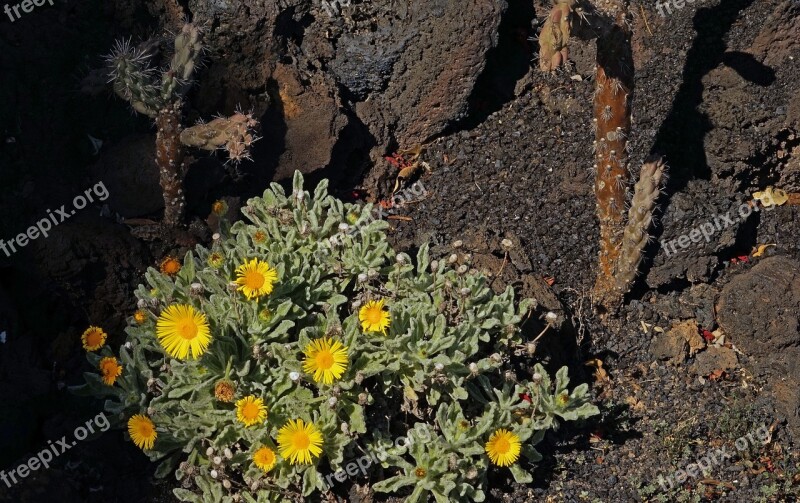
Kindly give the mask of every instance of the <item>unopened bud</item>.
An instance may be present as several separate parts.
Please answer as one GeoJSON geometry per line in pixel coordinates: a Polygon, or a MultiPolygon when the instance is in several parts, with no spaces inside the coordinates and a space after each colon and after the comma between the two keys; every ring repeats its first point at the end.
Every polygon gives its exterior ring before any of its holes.
{"type": "Polygon", "coordinates": [[[330,397],[328,401],[328,404],[330,408],[334,408],[336,405],[338,401],[337,397],[330,397]]]}
{"type": "Polygon", "coordinates": [[[225,489],[229,489],[231,488],[231,484],[229,480],[228,479],[224,479],[226,480],[223,480],[222,484],[225,489]]]}
{"type": "Polygon", "coordinates": [[[438,362],[434,365],[434,367],[436,371],[441,371],[444,369],[444,365],[442,363],[438,362]]]}
{"type": "Polygon", "coordinates": [[[465,264],[462,264],[462,265],[458,267],[457,272],[459,274],[463,274],[467,272],[468,268],[469,267],[465,264]]]}
{"type": "Polygon", "coordinates": [[[218,471],[216,469],[212,469],[210,472],[210,476],[214,479],[217,479],[219,474],[218,475],[218,471]]]}
{"type": "Polygon", "coordinates": [[[346,223],[340,223],[338,227],[339,231],[343,232],[347,232],[349,230],[350,226],[346,223]]]}
{"type": "Polygon", "coordinates": [[[218,465],[222,463],[222,458],[219,456],[215,456],[213,459],[213,463],[218,465]]]}
{"type": "Polygon", "coordinates": [[[213,447],[208,447],[206,451],[206,455],[209,457],[210,457],[214,454],[214,450],[213,447]]]}
{"type": "Polygon", "coordinates": [[[468,296],[471,292],[471,290],[470,289],[465,287],[460,290],[461,295],[464,296],[468,296]]]}
{"type": "Polygon", "coordinates": [[[463,245],[463,241],[461,240],[457,240],[452,243],[452,247],[456,249],[461,248],[463,245]]]}
{"type": "Polygon", "coordinates": [[[362,282],[366,282],[368,278],[366,273],[359,273],[357,277],[358,281],[364,283],[362,282]]]}
{"type": "Polygon", "coordinates": [[[406,260],[405,255],[398,253],[396,256],[396,261],[398,264],[402,264],[406,262],[406,260]]]}
{"type": "Polygon", "coordinates": [[[542,375],[540,374],[541,373],[535,372],[532,377],[533,382],[538,384],[539,383],[542,381],[542,375]]]}
{"type": "Polygon", "coordinates": [[[224,450],[224,456],[228,459],[232,459],[233,455],[232,451],[228,448],[226,447],[224,450]]]}
{"type": "Polygon", "coordinates": [[[191,295],[198,296],[202,295],[204,292],[204,288],[202,284],[198,283],[192,283],[190,286],[190,290],[189,290],[191,295]]]}
{"type": "Polygon", "coordinates": [[[147,307],[147,303],[146,300],[142,299],[139,299],[137,303],[137,307],[140,309],[144,309],[147,307]]]}
{"type": "Polygon", "coordinates": [[[289,374],[289,378],[293,381],[295,382],[299,380],[300,376],[301,375],[297,372],[290,372],[289,374]]]}
{"type": "Polygon", "coordinates": [[[511,250],[509,249],[513,248],[513,244],[511,240],[507,239],[503,239],[501,242],[501,247],[506,250],[511,250]]]}
{"type": "Polygon", "coordinates": [[[457,254],[453,253],[448,258],[448,263],[450,264],[454,264],[456,261],[457,263],[458,258],[457,254]]]}

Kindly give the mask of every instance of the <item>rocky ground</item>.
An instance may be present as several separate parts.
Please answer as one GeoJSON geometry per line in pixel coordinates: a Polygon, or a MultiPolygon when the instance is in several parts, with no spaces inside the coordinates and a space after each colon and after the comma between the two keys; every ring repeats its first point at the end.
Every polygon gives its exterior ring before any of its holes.
{"type": "MultiPolygon", "coordinates": [[[[427,167],[412,176],[427,192],[399,205],[391,236],[394,246],[410,250],[427,241],[443,257],[459,239],[475,264],[496,277],[495,287],[512,284],[567,320],[559,331],[542,339],[541,356],[550,366],[570,365],[574,377],[592,383],[603,415],[586,424],[568,425],[547,437],[539,450],[545,455],[531,487],[516,487],[501,470],[492,474],[492,501],[614,502],[643,501],[796,501],[800,490],[800,281],[798,207],[790,203],[741,216],[741,206],[769,185],[800,193],[800,5],[790,0],[706,0],[684,5],[663,18],[651,4],[634,3],[636,80],[631,157],[638,163],[653,151],[667,157],[671,179],[659,201],[661,214],[642,274],[616,319],[599,320],[590,309],[598,236],[590,173],[594,43],[577,41],[571,48],[573,67],[552,77],[536,71],[536,32],[548,9],[546,2],[357,1],[328,13],[318,1],[135,0],[106,2],[87,0],[38,9],[15,22],[0,22],[0,128],[1,238],[10,238],[101,179],[108,188],[109,199],[92,205],[12,257],[0,256],[0,392],[0,467],[10,466],[95,414],[100,405],[73,397],[64,389],[88,370],[76,337],[88,323],[104,324],[116,344],[133,306],[132,293],[147,267],[210,236],[205,221],[211,201],[224,196],[234,205],[300,169],[314,181],[327,176],[342,197],[375,201],[390,196],[398,171],[384,156],[420,146],[427,167]],[[197,154],[187,184],[191,225],[178,239],[165,242],[147,221],[158,220],[162,205],[153,156],[154,132],[147,118],[135,117],[105,88],[101,57],[118,37],[144,38],[179,24],[185,15],[206,28],[209,49],[206,65],[188,99],[187,121],[252,108],[264,126],[252,161],[235,168],[216,157],[197,154]],[[666,482],[676,471],[719,449],[733,454],[704,473],[673,484],[666,482]],[[715,220],[721,223],[708,239],[671,253],[663,245],[715,220]],[[499,242],[505,237],[515,244],[506,254],[499,242]]],[[[9,501],[171,501],[171,481],[150,483],[154,469],[117,431],[71,448],[49,471],[1,496],[9,501]]],[[[381,501],[364,481],[331,497],[352,501],[381,501]]]]}

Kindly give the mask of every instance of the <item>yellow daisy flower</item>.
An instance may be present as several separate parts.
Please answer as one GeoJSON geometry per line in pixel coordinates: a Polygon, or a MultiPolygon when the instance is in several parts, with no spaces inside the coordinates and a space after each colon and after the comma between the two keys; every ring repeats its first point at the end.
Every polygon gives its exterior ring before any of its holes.
{"type": "Polygon", "coordinates": [[[306,357],[303,363],[303,371],[309,374],[313,374],[313,378],[315,382],[322,382],[328,385],[332,384],[334,379],[339,379],[348,367],[347,348],[339,341],[334,341],[329,338],[313,339],[306,348],[304,352],[306,357]]]}
{"type": "Polygon", "coordinates": [[[381,299],[376,301],[369,301],[366,305],[362,306],[359,312],[359,318],[364,332],[380,332],[386,335],[386,329],[389,327],[391,319],[390,313],[384,309],[385,305],[385,300],[381,299]]]}
{"type": "Polygon", "coordinates": [[[255,258],[239,266],[236,270],[237,277],[236,282],[239,286],[238,290],[243,292],[248,299],[256,299],[262,296],[270,294],[273,289],[273,285],[277,280],[277,274],[276,270],[271,268],[267,262],[255,258]]]}
{"type": "Polygon", "coordinates": [[[174,304],[163,310],[158,319],[156,329],[156,334],[163,348],[172,356],[179,359],[198,358],[205,352],[211,340],[210,329],[205,315],[189,305],[174,304]]]}
{"type": "Polygon", "coordinates": [[[291,420],[279,430],[277,438],[280,454],[283,458],[288,459],[291,464],[312,464],[312,458],[320,455],[322,451],[321,446],[323,442],[323,438],[321,433],[312,422],[306,423],[301,419],[291,420]]]}
{"type": "Polygon", "coordinates": [[[102,328],[95,326],[91,326],[82,333],[81,339],[83,348],[87,351],[95,351],[101,348],[106,343],[107,335],[102,328]]]}
{"type": "Polygon", "coordinates": [[[147,315],[145,311],[141,310],[137,310],[133,315],[133,319],[138,325],[144,324],[147,319],[147,315]]]}
{"type": "Polygon", "coordinates": [[[257,230],[253,235],[253,239],[255,243],[264,243],[266,240],[267,236],[265,232],[261,230],[257,230]]]}
{"type": "Polygon", "coordinates": [[[258,468],[265,472],[270,471],[275,466],[277,459],[275,452],[270,447],[260,447],[253,455],[253,461],[258,468]]]}
{"type": "Polygon", "coordinates": [[[267,410],[263,403],[263,399],[251,395],[241,399],[236,402],[236,415],[238,420],[246,426],[251,426],[263,423],[267,416],[267,410]]]}
{"type": "Polygon", "coordinates": [[[117,377],[121,375],[123,369],[115,357],[103,357],[100,361],[98,366],[102,375],[103,382],[107,385],[113,386],[117,377]]]}
{"type": "Polygon", "coordinates": [[[144,450],[152,448],[157,437],[157,433],[154,425],[151,419],[143,415],[138,414],[131,417],[128,422],[128,431],[131,438],[136,446],[144,450]]]}
{"type": "Polygon", "coordinates": [[[170,276],[175,276],[181,269],[181,263],[175,258],[170,256],[166,256],[162,261],[160,265],[160,271],[164,274],[170,276]]]}
{"type": "Polygon", "coordinates": [[[521,442],[518,436],[512,432],[504,429],[497,429],[490,437],[485,446],[485,450],[491,461],[498,466],[508,466],[515,462],[518,458],[521,450],[521,442]]]}

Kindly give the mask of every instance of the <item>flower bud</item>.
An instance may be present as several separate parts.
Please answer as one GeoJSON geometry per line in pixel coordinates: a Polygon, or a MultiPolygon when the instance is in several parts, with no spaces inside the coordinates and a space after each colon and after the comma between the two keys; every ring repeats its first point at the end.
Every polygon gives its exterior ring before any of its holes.
{"type": "Polygon", "coordinates": [[[496,363],[500,363],[502,362],[502,358],[500,354],[498,353],[493,353],[489,358],[492,362],[496,363]]]}
{"type": "Polygon", "coordinates": [[[465,264],[462,264],[462,265],[458,267],[457,272],[459,274],[463,274],[467,272],[468,268],[469,267],[465,264]]]}
{"type": "Polygon", "coordinates": [[[457,254],[453,253],[448,258],[448,263],[450,264],[454,264],[456,261],[457,263],[458,258],[457,254]]]}
{"type": "Polygon", "coordinates": [[[431,272],[432,271],[437,271],[439,266],[439,262],[436,260],[435,260],[430,263],[431,272]]]}
{"type": "Polygon", "coordinates": [[[222,458],[219,456],[215,456],[213,459],[213,463],[218,465],[222,463],[222,458]]]}
{"type": "Polygon", "coordinates": [[[465,287],[460,290],[460,293],[461,295],[466,297],[467,296],[471,293],[471,290],[470,289],[465,287]]]}
{"type": "Polygon", "coordinates": [[[461,240],[457,240],[452,243],[452,247],[455,249],[461,248],[463,245],[463,241],[461,240]]]}
{"type": "Polygon", "coordinates": [[[535,372],[532,377],[533,382],[537,384],[541,382],[542,380],[542,376],[540,373],[536,372],[535,372]]]}
{"type": "Polygon", "coordinates": [[[552,312],[548,312],[545,316],[545,321],[550,325],[554,325],[558,319],[558,315],[556,313],[552,312]]]}
{"type": "Polygon", "coordinates": [[[402,264],[405,263],[406,260],[404,255],[400,253],[399,252],[396,256],[396,261],[398,264],[402,264]]]}
{"type": "Polygon", "coordinates": [[[342,422],[341,425],[341,430],[345,435],[349,435],[350,433],[349,426],[347,422],[342,422]]]}
{"type": "Polygon", "coordinates": [[[477,365],[475,362],[471,362],[468,367],[471,373],[473,374],[477,374],[479,370],[477,365]]]}
{"type": "Polygon", "coordinates": [[[293,382],[297,382],[299,380],[300,376],[301,375],[297,372],[293,372],[295,371],[289,373],[289,377],[293,382]]]}
{"type": "Polygon", "coordinates": [[[203,294],[204,292],[204,288],[202,284],[198,283],[193,283],[190,285],[190,289],[189,291],[191,295],[195,296],[199,296],[203,294]]]}
{"type": "Polygon", "coordinates": [[[343,232],[343,233],[348,231],[350,227],[347,223],[340,223],[338,227],[339,231],[343,232]]]}
{"type": "Polygon", "coordinates": [[[147,306],[147,301],[144,299],[139,299],[137,303],[138,310],[139,309],[145,309],[147,306]]]}
{"type": "Polygon", "coordinates": [[[354,379],[355,383],[358,385],[360,385],[363,381],[365,377],[362,371],[357,371],[356,375],[354,379]]]}
{"type": "Polygon", "coordinates": [[[209,457],[211,457],[214,453],[214,448],[212,447],[208,447],[206,451],[206,455],[209,457]]]}
{"type": "Polygon", "coordinates": [[[435,370],[440,372],[444,369],[444,365],[441,362],[437,362],[434,366],[435,370]]]}
{"type": "Polygon", "coordinates": [[[212,240],[215,241],[217,241],[221,239],[221,235],[218,233],[214,233],[212,236],[212,240]]]}
{"type": "Polygon", "coordinates": [[[232,451],[230,449],[226,447],[224,450],[224,454],[225,458],[230,459],[232,459],[233,455],[232,451]]]}
{"type": "Polygon", "coordinates": [[[366,273],[360,273],[357,278],[359,282],[364,283],[362,282],[366,282],[368,278],[366,273]]]}
{"type": "Polygon", "coordinates": [[[223,480],[222,484],[225,489],[229,489],[231,488],[231,484],[229,480],[228,479],[224,479],[226,480],[223,480]]]}
{"type": "Polygon", "coordinates": [[[217,470],[216,469],[212,469],[210,472],[210,476],[214,479],[217,479],[219,474],[217,470]]]}
{"type": "Polygon", "coordinates": [[[507,239],[503,239],[502,241],[501,239],[501,247],[506,250],[511,250],[509,249],[513,248],[513,244],[511,240],[507,239]]]}
{"type": "Polygon", "coordinates": [[[330,397],[328,400],[328,404],[330,408],[335,408],[336,405],[338,401],[337,397],[333,396],[335,397],[330,397]]]}

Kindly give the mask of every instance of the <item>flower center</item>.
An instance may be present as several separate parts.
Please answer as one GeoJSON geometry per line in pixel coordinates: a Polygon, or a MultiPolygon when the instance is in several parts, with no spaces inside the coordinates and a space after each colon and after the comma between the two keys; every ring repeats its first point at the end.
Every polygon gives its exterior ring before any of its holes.
{"type": "Polygon", "coordinates": [[[505,438],[498,438],[495,443],[495,450],[502,454],[508,453],[510,449],[510,445],[509,441],[505,438]]]}
{"type": "Polygon", "coordinates": [[[302,431],[298,431],[293,435],[292,443],[296,450],[304,450],[308,448],[310,444],[310,438],[306,433],[302,431]]]}
{"type": "Polygon", "coordinates": [[[153,431],[152,427],[147,423],[146,422],[142,422],[139,427],[139,434],[144,437],[149,437],[152,435],[153,431]]]}
{"type": "Polygon", "coordinates": [[[329,370],[333,366],[334,362],[333,355],[328,351],[324,351],[316,354],[315,360],[317,367],[323,370],[329,370]]]}
{"type": "Polygon", "coordinates": [[[265,278],[262,274],[257,271],[250,270],[245,272],[244,279],[245,285],[249,288],[255,290],[259,289],[263,286],[265,282],[265,278]]]}
{"type": "Polygon", "coordinates": [[[246,419],[251,420],[257,418],[259,412],[259,408],[254,402],[249,402],[244,406],[242,410],[242,414],[246,419]]]}
{"type": "Polygon", "coordinates": [[[100,344],[102,339],[100,332],[96,331],[91,331],[87,336],[87,342],[89,346],[95,346],[100,344]]]}
{"type": "Polygon", "coordinates": [[[180,325],[178,329],[179,334],[183,339],[190,340],[194,339],[198,333],[198,328],[193,320],[184,320],[180,325]]]}
{"type": "Polygon", "coordinates": [[[267,465],[272,464],[275,458],[273,452],[270,450],[263,450],[260,454],[260,462],[263,464],[267,465]]]}
{"type": "Polygon", "coordinates": [[[383,314],[382,309],[372,307],[365,312],[365,316],[366,320],[371,324],[379,324],[381,320],[383,314]]]}

